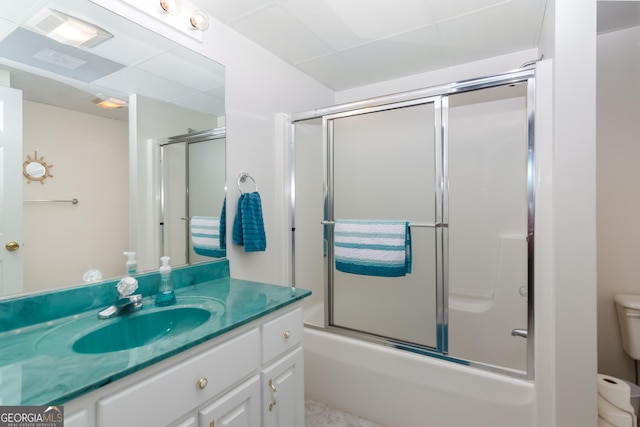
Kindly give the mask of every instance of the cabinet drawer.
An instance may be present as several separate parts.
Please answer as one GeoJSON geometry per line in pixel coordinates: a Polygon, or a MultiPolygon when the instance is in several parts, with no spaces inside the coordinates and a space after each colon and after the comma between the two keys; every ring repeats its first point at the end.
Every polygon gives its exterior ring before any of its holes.
{"type": "Polygon", "coordinates": [[[298,344],[302,341],[303,327],[303,316],[301,307],[270,321],[264,324],[262,328],[262,349],[263,351],[262,362],[266,363],[286,351],[298,344]]]}
{"type": "Polygon", "coordinates": [[[143,380],[139,383],[98,401],[97,412],[98,426],[109,427],[136,425],[164,425],[180,417],[241,380],[259,368],[259,359],[260,343],[258,329],[253,329],[245,333],[220,344],[166,370],[143,380]]]}

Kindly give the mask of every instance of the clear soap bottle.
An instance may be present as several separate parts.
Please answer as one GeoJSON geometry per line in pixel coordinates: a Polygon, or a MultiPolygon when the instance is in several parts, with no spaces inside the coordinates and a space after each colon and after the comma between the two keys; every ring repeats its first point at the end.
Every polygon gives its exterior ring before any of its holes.
{"type": "Polygon", "coordinates": [[[176,300],[175,295],[172,284],[171,277],[171,266],[169,265],[170,257],[166,256],[162,256],[161,261],[162,265],[159,270],[160,274],[160,283],[158,291],[155,302],[157,306],[166,306],[170,305],[175,304],[176,300]]]}

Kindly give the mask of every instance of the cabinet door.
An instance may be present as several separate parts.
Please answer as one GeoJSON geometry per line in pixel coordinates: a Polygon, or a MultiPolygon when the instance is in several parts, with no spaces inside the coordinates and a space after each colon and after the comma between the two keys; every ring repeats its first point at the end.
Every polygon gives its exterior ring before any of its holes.
{"type": "Polygon", "coordinates": [[[191,415],[185,419],[178,422],[174,424],[171,425],[174,427],[198,427],[197,420],[195,415],[191,415]]]}
{"type": "Polygon", "coordinates": [[[64,427],[89,427],[94,425],[93,419],[90,420],[90,414],[85,410],[80,410],[76,412],[71,413],[67,413],[65,407],[64,427]]]}
{"type": "Polygon", "coordinates": [[[215,401],[210,405],[202,409],[199,414],[199,427],[255,427],[260,425],[260,388],[258,375],[257,375],[250,380],[239,386],[215,401]]]}
{"type": "Polygon", "coordinates": [[[291,353],[278,360],[261,372],[262,392],[263,399],[262,403],[263,427],[304,426],[304,380],[303,351],[301,347],[291,353]]]}

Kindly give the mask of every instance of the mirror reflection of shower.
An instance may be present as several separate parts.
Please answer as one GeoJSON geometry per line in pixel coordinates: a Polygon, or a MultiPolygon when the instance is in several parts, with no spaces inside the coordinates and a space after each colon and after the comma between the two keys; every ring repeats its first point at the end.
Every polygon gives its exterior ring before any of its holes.
{"type": "Polygon", "coordinates": [[[172,265],[192,264],[212,259],[194,252],[189,220],[194,217],[220,217],[225,197],[225,145],[226,135],[225,127],[193,132],[190,128],[189,133],[170,137],[158,141],[159,150],[159,207],[160,211],[159,236],[160,254],[170,256],[172,265]]]}

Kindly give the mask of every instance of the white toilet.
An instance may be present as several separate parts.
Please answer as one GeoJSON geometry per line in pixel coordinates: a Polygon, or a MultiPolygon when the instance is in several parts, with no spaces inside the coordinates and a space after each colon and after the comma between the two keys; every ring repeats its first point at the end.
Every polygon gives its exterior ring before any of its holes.
{"type": "Polygon", "coordinates": [[[626,353],[634,360],[640,360],[640,295],[622,294],[614,296],[620,328],[623,347],[626,353]]]}

